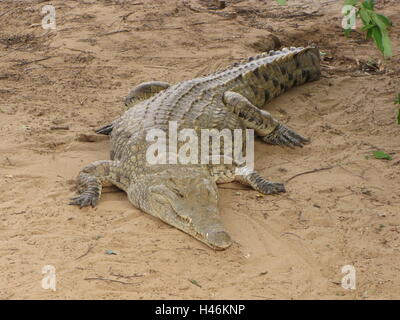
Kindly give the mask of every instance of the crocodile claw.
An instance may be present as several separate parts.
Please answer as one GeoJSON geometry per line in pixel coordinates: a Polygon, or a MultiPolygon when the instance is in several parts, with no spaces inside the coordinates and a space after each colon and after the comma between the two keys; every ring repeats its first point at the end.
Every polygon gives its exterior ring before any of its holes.
{"type": "Polygon", "coordinates": [[[90,206],[95,207],[97,203],[99,198],[96,194],[84,192],[78,196],[75,197],[71,199],[70,205],[77,205],[81,208],[85,207],[86,206],[90,206]]]}
{"type": "Polygon", "coordinates": [[[265,143],[276,145],[281,145],[288,146],[292,148],[297,146],[298,147],[303,147],[303,145],[311,141],[308,139],[303,137],[284,125],[279,124],[273,132],[266,136],[262,138],[265,143]]]}
{"type": "Polygon", "coordinates": [[[269,183],[262,184],[258,187],[258,191],[263,194],[268,195],[280,193],[285,193],[286,191],[284,184],[275,182],[273,182],[265,181],[269,183]]]}

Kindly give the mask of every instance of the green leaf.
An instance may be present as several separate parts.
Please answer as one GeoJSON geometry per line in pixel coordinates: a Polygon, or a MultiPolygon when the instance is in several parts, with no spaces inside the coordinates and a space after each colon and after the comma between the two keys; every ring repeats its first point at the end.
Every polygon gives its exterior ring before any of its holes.
{"type": "Polygon", "coordinates": [[[371,39],[372,37],[372,28],[370,28],[367,30],[366,39],[371,39]]]}
{"type": "Polygon", "coordinates": [[[345,0],[345,5],[349,5],[356,6],[354,5],[358,4],[359,0],[345,0]]]}
{"type": "Polygon", "coordinates": [[[347,37],[349,37],[352,31],[352,29],[350,28],[348,29],[344,29],[344,35],[347,37]]]}
{"type": "Polygon", "coordinates": [[[375,4],[375,0],[366,0],[362,3],[362,7],[366,8],[364,9],[374,10],[375,4]]]}
{"type": "MultiPolygon", "coordinates": [[[[399,93],[396,98],[394,102],[396,104],[400,105],[400,93],[399,93]]],[[[397,124],[399,124],[400,126],[400,109],[398,110],[397,119],[397,124]]]]}
{"type": "Polygon", "coordinates": [[[390,19],[387,17],[381,14],[376,13],[377,18],[381,20],[387,27],[391,27],[393,25],[390,19]]]}
{"type": "Polygon", "coordinates": [[[376,26],[375,26],[369,30],[373,31],[372,32],[372,38],[374,39],[377,46],[382,53],[384,52],[383,42],[382,37],[382,33],[380,28],[376,26]]]}
{"type": "Polygon", "coordinates": [[[196,280],[192,279],[188,279],[189,281],[190,282],[194,285],[198,286],[200,289],[202,287],[196,280]]]}
{"type": "Polygon", "coordinates": [[[278,4],[282,5],[286,5],[286,0],[275,0],[279,3],[278,4]]]}
{"type": "Polygon", "coordinates": [[[379,159],[392,160],[392,157],[384,152],[382,151],[375,151],[374,150],[373,155],[376,159],[379,159]]]}
{"type": "Polygon", "coordinates": [[[385,58],[389,58],[393,56],[392,48],[391,43],[390,37],[389,36],[387,32],[383,32],[382,34],[382,38],[383,50],[384,56],[385,58]]]}
{"type": "Polygon", "coordinates": [[[371,15],[371,17],[374,23],[382,30],[387,30],[390,25],[390,22],[387,26],[387,22],[385,21],[375,13],[373,12],[371,15]]]}
{"type": "Polygon", "coordinates": [[[395,99],[394,103],[396,104],[400,104],[400,92],[395,99]]]}
{"type": "Polygon", "coordinates": [[[372,24],[368,24],[370,25],[364,25],[362,28],[363,31],[366,31],[374,27],[376,25],[372,24]]]}
{"type": "Polygon", "coordinates": [[[369,10],[367,10],[363,8],[362,8],[359,10],[359,14],[364,25],[368,25],[370,24],[372,20],[369,13],[369,10]]]}

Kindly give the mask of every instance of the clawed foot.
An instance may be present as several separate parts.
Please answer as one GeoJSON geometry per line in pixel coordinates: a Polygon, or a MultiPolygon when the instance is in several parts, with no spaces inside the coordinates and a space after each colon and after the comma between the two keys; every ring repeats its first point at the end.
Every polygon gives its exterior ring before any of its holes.
{"type": "Polygon", "coordinates": [[[296,146],[301,147],[305,144],[309,142],[310,142],[310,140],[301,136],[293,131],[293,130],[285,126],[286,125],[279,124],[275,130],[273,132],[266,136],[262,138],[265,143],[276,145],[282,145],[292,147],[296,146]]]}
{"type": "Polygon", "coordinates": [[[81,194],[71,199],[70,205],[77,205],[81,208],[86,206],[90,206],[95,207],[99,199],[99,195],[91,192],[84,192],[81,194]]]}
{"type": "Polygon", "coordinates": [[[280,193],[285,193],[286,191],[283,183],[271,182],[266,180],[262,182],[257,186],[257,191],[258,191],[263,194],[268,195],[280,193]]]}

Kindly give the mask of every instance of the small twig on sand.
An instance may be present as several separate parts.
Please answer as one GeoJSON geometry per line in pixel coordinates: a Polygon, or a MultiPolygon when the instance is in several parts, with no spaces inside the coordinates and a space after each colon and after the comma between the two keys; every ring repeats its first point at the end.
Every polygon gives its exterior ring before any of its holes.
{"type": "Polygon", "coordinates": [[[49,128],[52,130],[68,130],[70,129],[69,126],[53,126],[49,128]]]}
{"type": "Polygon", "coordinates": [[[94,52],[82,50],[74,48],[70,48],[66,47],[64,48],[72,51],[82,52],[80,53],[90,54],[94,52]]]}
{"type": "Polygon", "coordinates": [[[367,180],[364,176],[357,174],[347,169],[340,165],[339,164],[339,168],[340,168],[349,173],[360,178],[364,180],[367,180]]]}
{"type": "Polygon", "coordinates": [[[129,32],[132,30],[130,29],[121,29],[123,30],[119,30],[106,33],[98,35],[99,36],[104,36],[111,35],[124,32],[129,32]]]}
{"type": "Polygon", "coordinates": [[[2,17],[2,16],[7,14],[15,10],[13,9],[6,11],[0,14],[0,17],[2,17]]]}
{"type": "Polygon", "coordinates": [[[286,183],[292,180],[297,177],[302,175],[309,174],[321,171],[328,170],[329,170],[335,167],[336,166],[332,166],[328,167],[320,168],[308,171],[307,171],[300,173],[297,174],[293,176],[285,181],[286,183]]]}
{"type": "Polygon", "coordinates": [[[253,191],[253,189],[249,188],[239,188],[233,187],[223,186],[219,186],[220,189],[236,190],[243,191],[253,191]]]}
{"type": "Polygon", "coordinates": [[[135,283],[124,282],[124,281],[110,279],[98,277],[94,277],[92,278],[85,278],[83,279],[89,281],[94,280],[105,281],[118,283],[126,285],[131,285],[135,283]]]}
{"type": "Polygon", "coordinates": [[[170,69],[170,68],[166,66],[152,65],[142,65],[143,67],[152,68],[168,69],[170,69]]]}
{"type": "Polygon", "coordinates": [[[290,235],[294,236],[302,240],[305,240],[303,238],[298,235],[294,233],[288,232],[284,232],[286,233],[283,233],[279,236],[290,235]]]}
{"type": "Polygon", "coordinates": [[[47,60],[54,57],[55,56],[50,56],[46,57],[34,60],[28,61],[23,61],[19,63],[18,63],[15,65],[21,66],[30,64],[42,61],[47,60]]]}
{"type": "Polygon", "coordinates": [[[14,165],[8,157],[5,157],[6,160],[10,166],[14,166],[14,165]]]}
{"type": "Polygon", "coordinates": [[[184,28],[182,27],[174,27],[170,26],[172,27],[165,27],[155,28],[151,28],[151,30],[179,30],[184,28]]]}
{"type": "Polygon", "coordinates": [[[80,259],[90,253],[90,251],[97,245],[93,245],[89,246],[88,250],[82,255],[75,259],[76,260],[80,259]]]}
{"type": "Polygon", "coordinates": [[[324,14],[318,12],[318,10],[316,10],[312,12],[302,12],[290,14],[279,16],[279,18],[283,18],[285,19],[290,18],[307,17],[311,16],[314,17],[320,16],[324,16],[324,14]]]}
{"type": "Polygon", "coordinates": [[[140,277],[144,277],[144,274],[138,274],[136,273],[132,275],[128,276],[123,275],[121,274],[117,274],[111,271],[111,266],[110,268],[110,275],[115,276],[113,277],[121,278],[130,279],[140,277]]]}
{"type": "Polygon", "coordinates": [[[26,213],[26,212],[24,209],[23,211],[19,211],[19,212],[12,213],[12,215],[18,215],[26,213]]]}
{"type": "Polygon", "coordinates": [[[193,23],[188,24],[191,26],[196,25],[208,24],[206,23],[208,22],[195,22],[193,23]]]}
{"type": "Polygon", "coordinates": [[[132,11],[127,14],[120,16],[120,19],[121,17],[124,22],[131,14],[138,12],[136,11],[132,11]]]}
{"type": "Polygon", "coordinates": [[[89,97],[86,97],[82,100],[81,101],[78,97],[78,100],[81,106],[83,106],[86,101],[88,98],[89,97]]]}
{"type": "MultiPolygon", "coordinates": [[[[124,15],[120,16],[121,19],[125,21],[128,17],[134,13],[137,13],[137,11],[132,11],[124,15]]],[[[139,3],[132,3],[129,5],[142,5],[145,3],[141,2],[137,2],[139,3]]]]}
{"type": "Polygon", "coordinates": [[[182,1],[182,4],[186,7],[192,11],[193,11],[198,13],[203,11],[201,10],[193,7],[187,2],[189,1],[184,1],[186,0],[182,1]]]}

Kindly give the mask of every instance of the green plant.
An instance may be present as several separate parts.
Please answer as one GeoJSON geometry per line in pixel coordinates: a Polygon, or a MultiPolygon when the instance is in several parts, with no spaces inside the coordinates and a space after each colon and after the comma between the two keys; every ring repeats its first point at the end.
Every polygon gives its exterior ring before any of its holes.
{"type": "MultiPolygon", "coordinates": [[[[366,32],[366,38],[369,39],[373,38],[378,48],[383,54],[385,58],[389,58],[393,55],[392,52],[392,47],[389,35],[389,30],[392,25],[392,23],[389,18],[381,14],[375,12],[375,0],[345,0],[343,5],[349,5],[355,8],[356,17],[360,18],[363,24],[362,30],[366,32]]],[[[350,28],[344,30],[346,37],[350,34],[352,30],[351,26],[350,28]]],[[[353,14],[350,9],[345,15],[351,21],[351,14],[353,14]]],[[[275,0],[281,5],[286,5],[286,0],[275,0]]]]}
{"type": "Polygon", "coordinates": [[[396,104],[400,104],[400,93],[398,93],[397,97],[395,99],[394,103],[396,104]]]}
{"type": "MultiPolygon", "coordinates": [[[[363,21],[363,26],[362,30],[367,32],[366,37],[368,39],[373,38],[378,48],[383,53],[385,58],[388,58],[392,56],[392,48],[390,39],[389,34],[389,30],[393,23],[385,16],[381,14],[375,12],[375,0],[366,0],[362,1],[358,0],[345,0],[345,5],[350,5],[355,7],[357,11],[356,15],[361,18],[362,23],[363,21]]],[[[349,32],[349,28],[345,32],[349,32]]]]}
{"type": "Polygon", "coordinates": [[[376,159],[379,159],[392,160],[392,157],[386,153],[382,151],[375,151],[374,150],[373,155],[376,159]]]}

